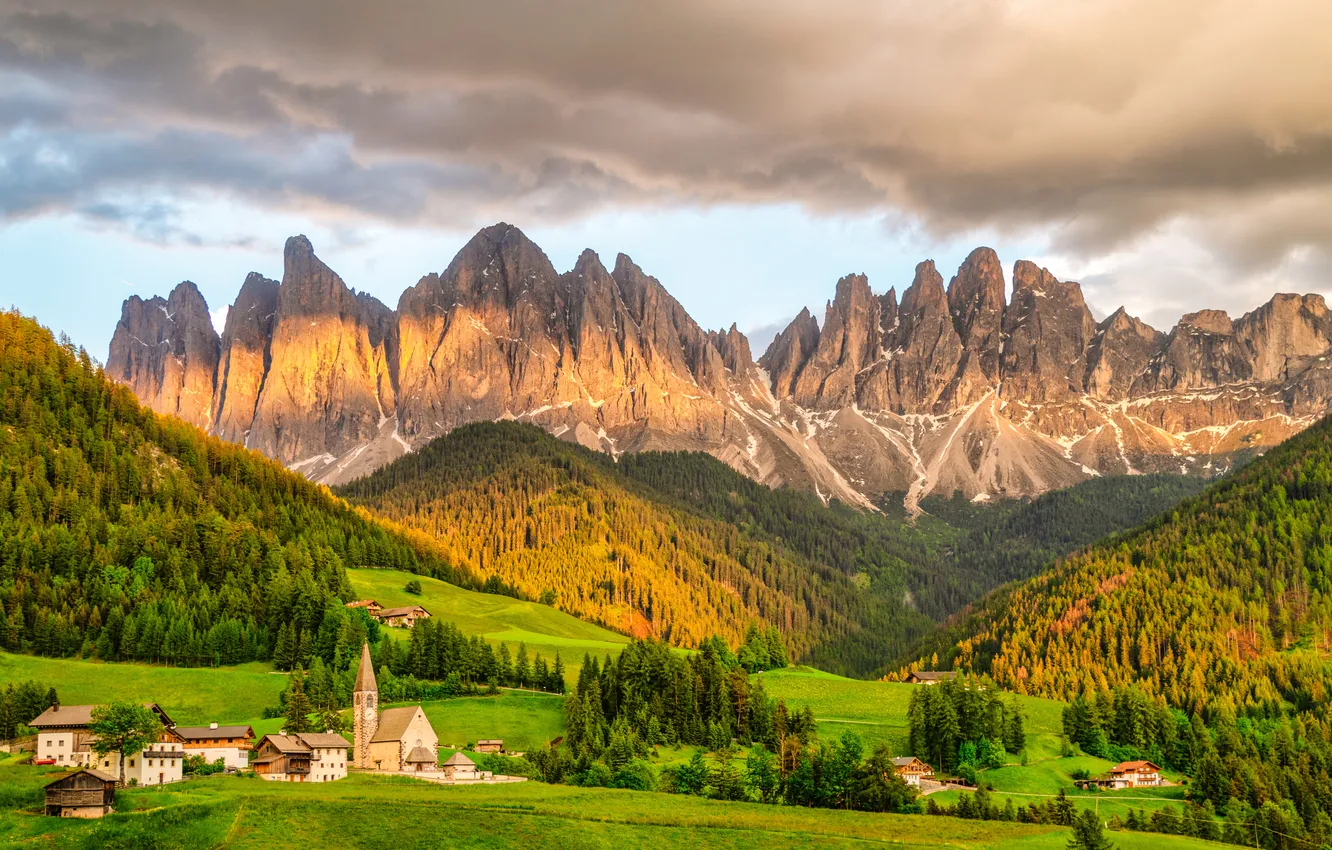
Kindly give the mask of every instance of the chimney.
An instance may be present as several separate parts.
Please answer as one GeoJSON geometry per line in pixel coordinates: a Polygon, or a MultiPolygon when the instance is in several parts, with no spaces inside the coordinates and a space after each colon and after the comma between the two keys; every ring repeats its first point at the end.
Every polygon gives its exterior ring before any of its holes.
{"type": "Polygon", "coordinates": [[[278,734],[281,736],[286,736],[287,734],[286,730],[285,729],[281,729],[278,734]]]}
{"type": "Polygon", "coordinates": [[[211,722],[209,726],[210,730],[214,730],[218,729],[218,723],[216,722],[211,722]]]}

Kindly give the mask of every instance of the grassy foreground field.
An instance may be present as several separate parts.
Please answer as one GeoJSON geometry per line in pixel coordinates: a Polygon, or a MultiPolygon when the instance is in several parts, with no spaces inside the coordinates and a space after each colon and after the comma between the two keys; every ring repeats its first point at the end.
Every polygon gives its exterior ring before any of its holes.
{"type": "MultiPolygon", "coordinates": [[[[49,781],[40,768],[0,766],[0,786],[6,787],[6,811],[0,811],[0,842],[23,847],[114,848],[325,846],[353,847],[568,848],[773,848],[893,846],[901,847],[1026,848],[1056,850],[1068,844],[1068,829],[921,816],[899,816],[728,803],[661,794],[548,786],[537,783],[453,788],[405,780],[355,775],[337,783],[314,785],[272,784],[253,779],[215,777],[158,790],[123,790],[118,796],[119,812],[99,821],[46,818],[36,814],[41,781],[49,781]]],[[[1127,850],[1203,848],[1216,845],[1170,836],[1116,833],[1113,840],[1127,850]]]]}

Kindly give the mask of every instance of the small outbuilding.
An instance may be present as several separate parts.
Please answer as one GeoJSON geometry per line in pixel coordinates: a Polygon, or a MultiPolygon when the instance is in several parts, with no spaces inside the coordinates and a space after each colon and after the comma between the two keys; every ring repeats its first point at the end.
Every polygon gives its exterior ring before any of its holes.
{"type": "Polygon", "coordinates": [[[45,787],[45,815],[58,817],[99,818],[113,811],[117,779],[93,769],[84,769],[56,780],[45,787]]]}
{"type": "Polygon", "coordinates": [[[479,740],[475,746],[475,752],[486,754],[502,753],[504,749],[504,741],[500,739],[479,740]]]}
{"type": "Polygon", "coordinates": [[[460,752],[456,752],[443,764],[442,771],[446,778],[457,780],[477,780],[483,778],[472,760],[460,752]]]}

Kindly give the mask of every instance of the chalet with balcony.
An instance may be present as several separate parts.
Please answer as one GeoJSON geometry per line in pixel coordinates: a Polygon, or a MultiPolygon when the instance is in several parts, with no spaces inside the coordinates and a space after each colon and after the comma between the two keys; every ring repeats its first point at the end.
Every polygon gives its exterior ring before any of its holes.
{"type": "Polygon", "coordinates": [[[934,772],[930,766],[916,757],[897,757],[892,759],[895,773],[903,779],[910,786],[919,788],[923,778],[933,778],[934,772]]]}
{"type": "MultiPolygon", "coordinates": [[[[63,706],[56,703],[28,724],[37,730],[37,752],[35,762],[60,766],[94,768],[104,774],[119,778],[123,754],[112,753],[99,757],[91,750],[96,736],[90,730],[94,705],[63,706]]],[[[176,733],[174,721],[155,702],[144,705],[156,714],[164,727],[158,740],[142,751],[125,756],[124,779],[127,784],[156,785],[182,781],[184,765],[184,740],[176,733]]]]}
{"type": "Polygon", "coordinates": [[[308,782],[327,782],[345,778],[347,774],[347,751],[352,744],[336,733],[296,733],[289,735],[284,733],[266,735],[260,740],[251,763],[257,776],[269,781],[308,782]]]}
{"type": "Polygon", "coordinates": [[[933,685],[945,681],[953,680],[957,677],[958,673],[954,671],[918,671],[914,670],[909,672],[904,680],[906,683],[913,684],[933,685]]]}
{"type": "Polygon", "coordinates": [[[1161,768],[1150,761],[1127,761],[1116,765],[1110,769],[1108,787],[1115,789],[1145,787],[1158,787],[1165,784],[1160,774],[1161,768]]]}
{"type": "Polygon", "coordinates": [[[186,756],[201,756],[209,763],[222,759],[227,770],[231,771],[248,769],[249,765],[249,753],[254,734],[252,727],[245,725],[220,725],[215,722],[206,726],[176,727],[175,731],[182,740],[186,756]]]}
{"type": "Polygon", "coordinates": [[[386,626],[412,628],[417,621],[429,618],[431,614],[423,606],[408,606],[384,609],[372,614],[386,626]]]}

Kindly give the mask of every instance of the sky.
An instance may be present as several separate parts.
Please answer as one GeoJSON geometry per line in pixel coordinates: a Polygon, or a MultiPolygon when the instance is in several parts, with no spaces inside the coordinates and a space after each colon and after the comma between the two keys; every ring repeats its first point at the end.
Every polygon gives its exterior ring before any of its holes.
{"type": "Polygon", "coordinates": [[[1309,0],[1116,0],[937,0],[927,3],[886,0],[660,0],[651,4],[604,0],[226,0],[0,0],[0,306],[14,305],[104,358],[123,298],[167,294],[180,279],[196,281],[219,322],[249,270],[279,277],[285,237],[302,232],[346,282],[389,303],[426,273],[441,271],[475,230],[500,220],[522,227],[563,271],[589,246],[609,262],[622,251],[659,279],[705,328],[738,326],[753,337],[755,352],[804,306],[820,317],[840,275],[863,271],[876,291],[908,286],[916,262],[933,258],[947,279],[975,245],[992,245],[1006,265],[1032,258],[1062,279],[1079,281],[1099,317],[1121,306],[1165,331],[1186,311],[1219,307],[1239,316],[1279,291],[1332,293],[1332,3],[1309,0]]]}

